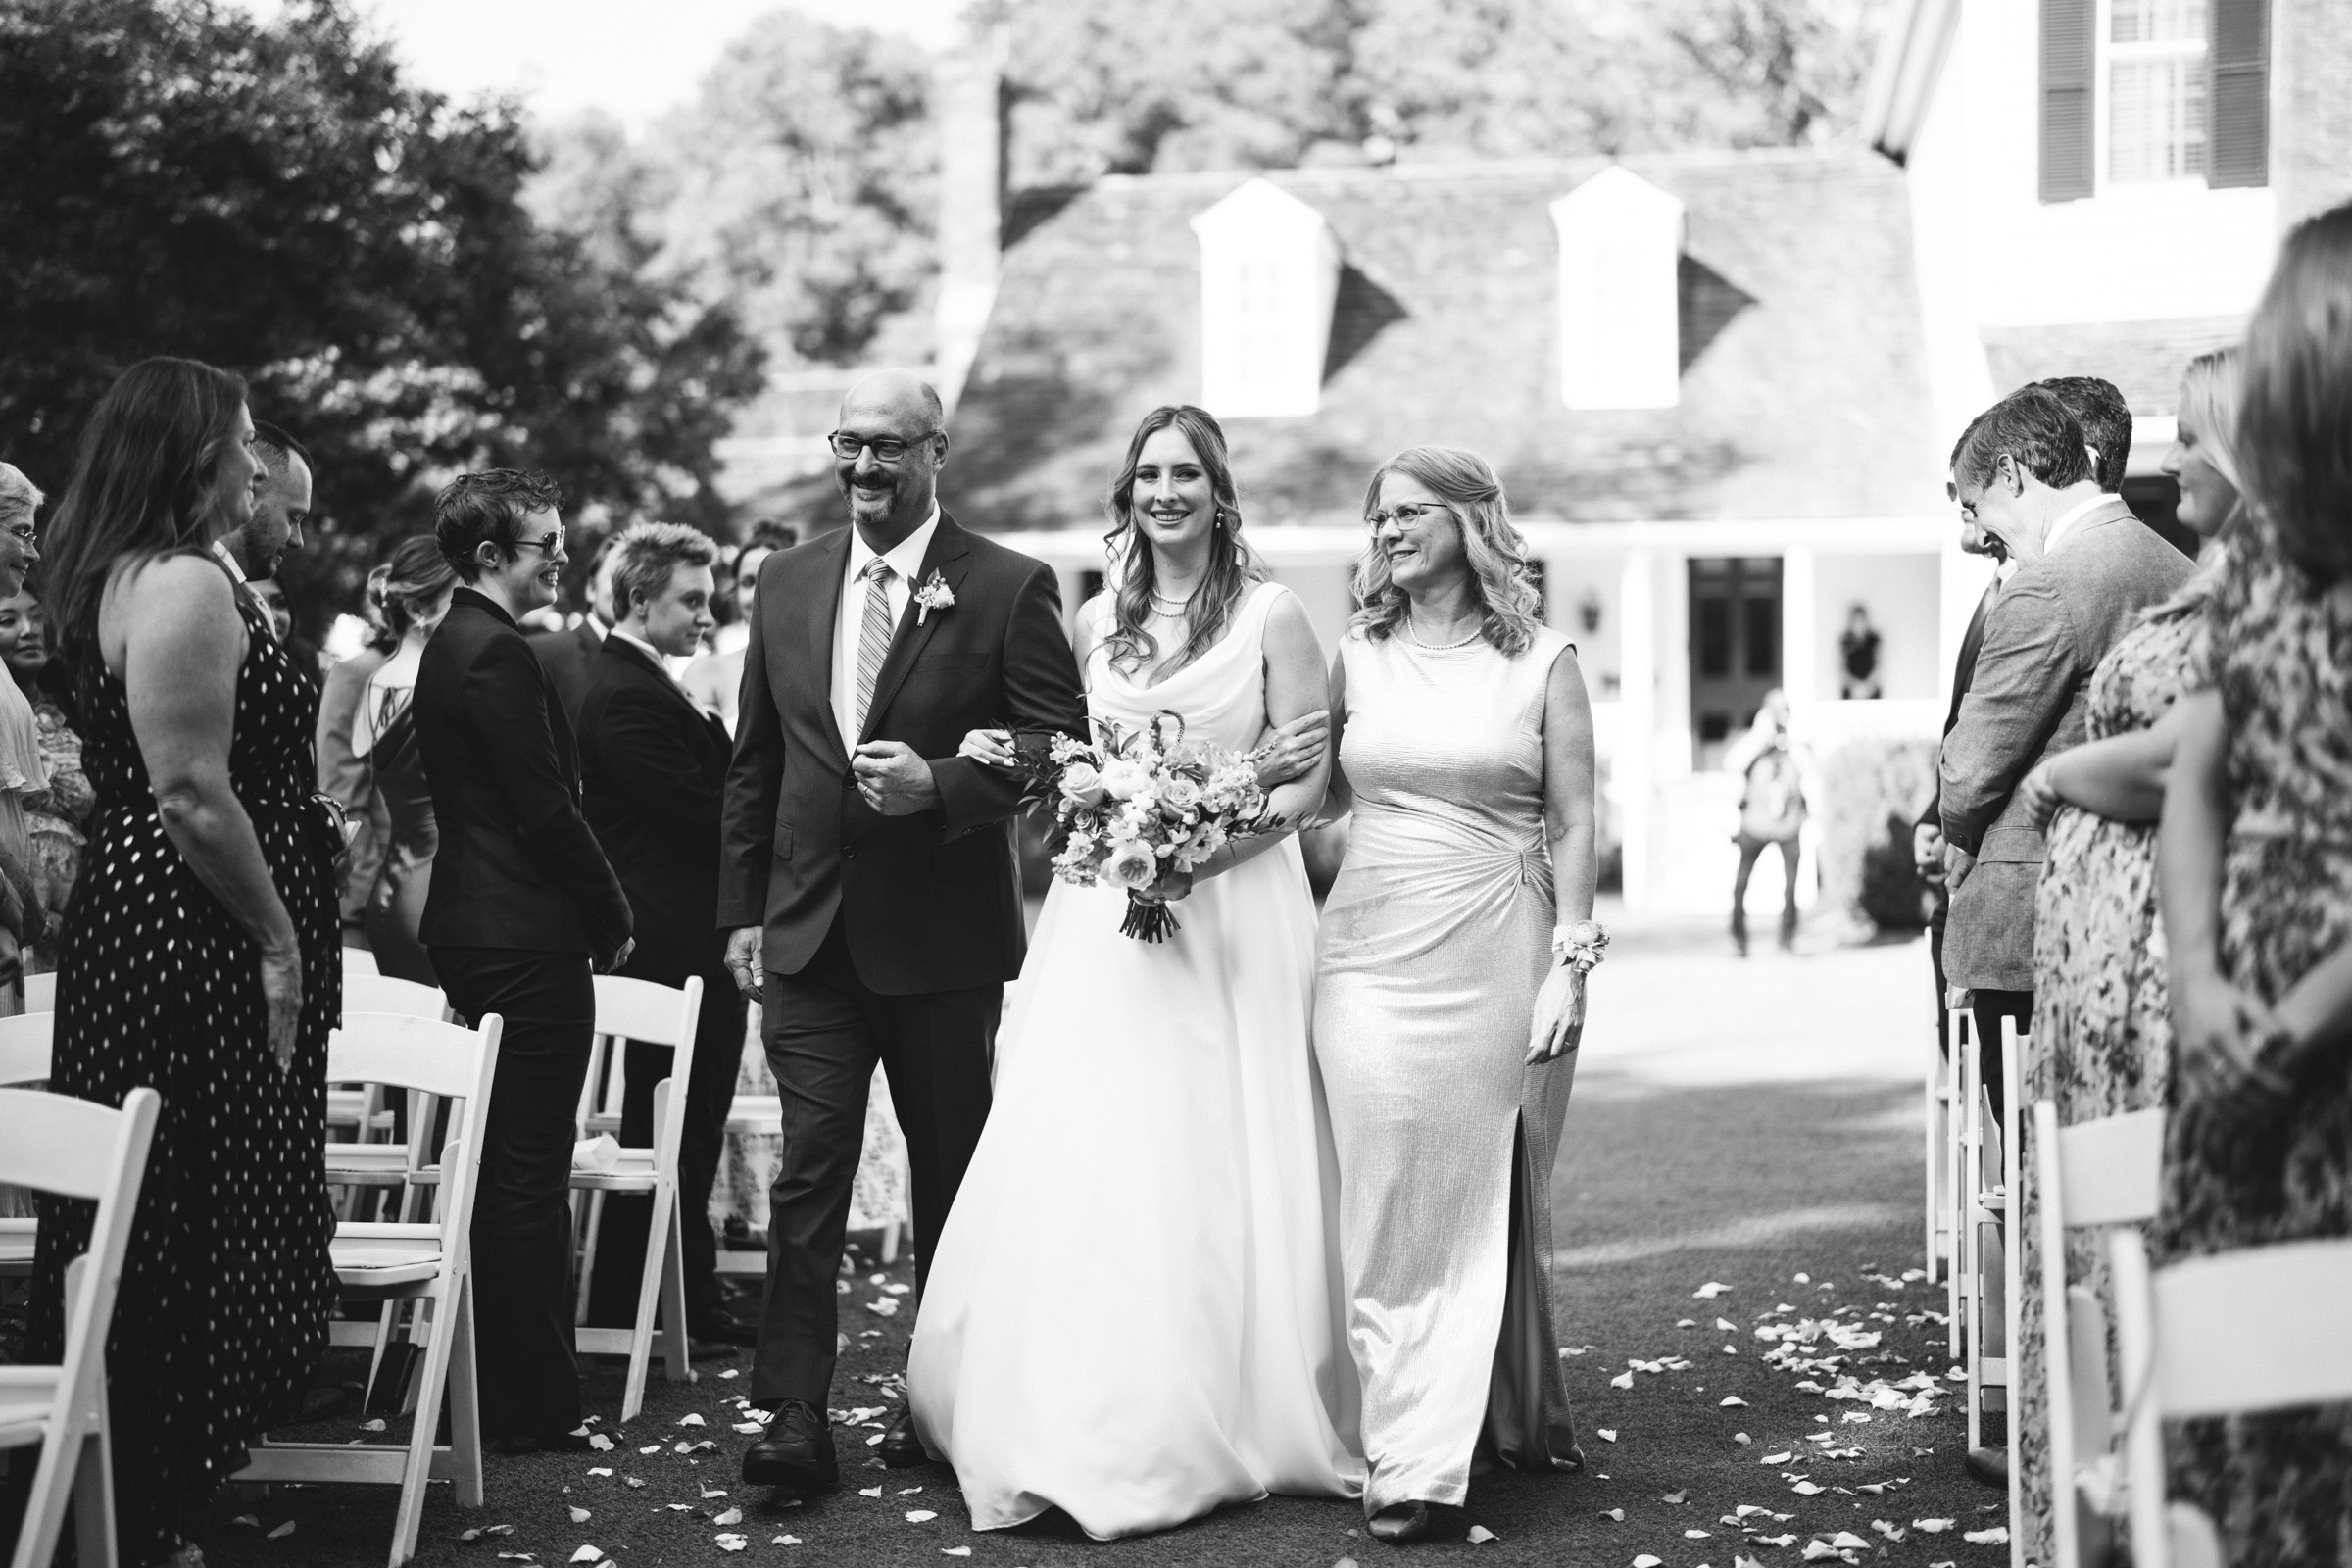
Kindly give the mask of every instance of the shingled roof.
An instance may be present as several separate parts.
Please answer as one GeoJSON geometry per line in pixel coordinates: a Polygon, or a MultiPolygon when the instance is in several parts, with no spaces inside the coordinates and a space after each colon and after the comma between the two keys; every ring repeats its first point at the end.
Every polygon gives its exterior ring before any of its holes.
{"type": "MultiPolygon", "coordinates": [[[[1268,521],[1337,520],[1352,516],[1371,466],[1417,442],[1470,446],[1495,462],[1521,514],[1582,520],[1903,515],[1940,510],[1942,439],[1933,428],[1903,175],[1869,153],[1773,150],[1625,159],[1628,168],[1685,202],[1688,228],[1681,268],[1683,400],[1666,411],[1569,412],[1559,397],[1556,237],[1548,205],[1605,167],[1605,160],[1543,160],[1281,172],[1267,177],[1325,216],[1345,257],[1319,413],[1309,416],[1237,420],[1229,426],[1247,514],[1268,521]]],[[[1002,286],[952,426],[956,447],[942,490],[960,517],[990,528],[1089,526],[1136,421],[1154,405],[1200,396],[1200,258],[1190,220],[1252,176],[1239,173],[1111,176],[1080,189],[1023,193],[1008,212],[1002,286]]]]}

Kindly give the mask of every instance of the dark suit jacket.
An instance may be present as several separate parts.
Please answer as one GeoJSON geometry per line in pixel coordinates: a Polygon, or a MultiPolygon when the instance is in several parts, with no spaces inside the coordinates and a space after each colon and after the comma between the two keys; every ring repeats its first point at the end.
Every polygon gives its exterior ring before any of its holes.
{"type": "Polygon", "coordinates": [[[529,646],[553,681],[566,714],[575,712],[581,700],[590,670],[605,639],[593,622],[584,618],[580,624],[565,630],[529,634],[529,646]]]}
{"type": "Polygon", "coordinates": [[[731,742],[723,726],[695,707],[675,681],[641,649],[610,634],[585,670],[581,700],[572,716],[578,737],[586,815],[629,901],[637,943],[628,973],[674,987],[693,975],[717,976],[725,939],[713,923],[717,901],[721,806],[731,742]]]}
{"type": "Polygon", "coordinates": [[[966,732],[979,726],[1084,734],[1084,703],[1052,568],[960,528],[944,513],[915,581],[940,575],[956,602],[921,618],[911,598],[877,679],[862,737],[841,736],[830,700],[834,637],[850,549],[847,530],[768,557],[760,568],[727,787],[717,920],[723,928],[763,924],[765,968],[792,975],[808,963],[840,913],[857,974],[877,994],[919,994],[1001,983],[1016,976],[1026,949],[1010,819],[1018,808],[1021,783],[955,754],[966,732]],[[857,791],[849,760],[854,745],[869,739],[900,740],[928,761],[942,803],[934,809],[897,818],[874,813],[857,791]]]}
{"type": "Polygon", "coordinates": [[[629,905],[579,807],[579,762],[570,726],[552,683],[506,611],[463,584],[455,590],[451,610],[422,654],[414,702],[420,753],[438,822],[439,846],[419,934],[427,945],[588,954],[602,967],[631,936],[629,905]]]}
{"type": "Polygon", "coordinates": [[[1940,756],[1941,810],[1946,841],[1976,858],[1977,864],[1951,896],[1943,962],[1951,984],[1974,989],[2028,991],[2034,988],[2034,893],[2045,852],[2044,837],[2015,794],[2016,786],[2036,763],[2084,741],[2089,678],[2115,640],[2146,609],[2176,593],[2193,572],[2193,563],[2138,519],[2118,497],[2076,522],[2054,552],[2018,568],[1988,614],[1973,680],[1940,756]]]}

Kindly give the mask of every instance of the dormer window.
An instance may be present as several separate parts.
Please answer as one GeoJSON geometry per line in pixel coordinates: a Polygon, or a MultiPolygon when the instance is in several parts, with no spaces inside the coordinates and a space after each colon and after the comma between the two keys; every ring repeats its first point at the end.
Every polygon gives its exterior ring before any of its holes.
{"type": "Polygon", "coordinates": [[[2213,187],[2260,186],[2268,183],[2269,0],[2039,0],[2039,191],[2044,202],[2070,201],[2119,187],[2200,180],[2213,187]]]}
{"type": "Polygon", "coordinates": [[[2207,0],[2107,0],[2104,55],[2107,171],[2110,183],[2127,183],[2203,177],[2206,165],[2207,116],[2207,0]]]}
{"type": "Polygon", "coordinates": [[[1221,418],[1311,416],[1317,412],[1341,265],[1339,245],[1322,214],[1261,176],[1250,180],[1191,220],[1201,245],[1202,405],[1221,418]]]}
{"type": "Polygon", "coordinates": [[[1615,164],[1551,204],[1559,244],[1558,308],[1562,401],[1571,410],[1650,409],[1677,406],[1680,387],[1679,274],[1685,209],[1679,198],[1615,164]]]}

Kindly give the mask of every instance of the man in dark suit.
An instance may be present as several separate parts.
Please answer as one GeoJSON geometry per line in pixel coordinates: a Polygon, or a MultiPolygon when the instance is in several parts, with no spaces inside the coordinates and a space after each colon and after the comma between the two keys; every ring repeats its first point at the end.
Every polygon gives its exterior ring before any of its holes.
{"type": "Polygon", "coordinates": [[[601,543],[591,561],[588,606],[579,622],[566,629],[529,633],[529,646],[551,677],[567,714],[575,711],[583,694],[588,674],[609,632],[611,573],[619,535],[611,534],[601,543]]]}
{"type": "Polygon", "coordinates": [[[1998,1067],[2001,1018],[2031,1025],[2035,889],[2044,854],[2043,834],[2014,790],[2036,762],[2083,742],[2088,678],[2114,640],[2141,610],[2175,592],[2192,571],[2189,560],[2139,521],[2120,498],[2100,489],[2081,425],[2060,397],[2029,385],[1974,421],[1955,454],[1952,475],[1963,510],[2001,541],[2019,566],[1988,612],[1972,683],[1940,751],[1940,805],[1951,904],[1943,959],[1951,984],[1969,990],[1983,1050],[1987,1092],[1997,1114],[2007,1094],[1998,1067]]]}
{"type": "MultiPolygon", "coordinates": [[[[919,1287],[990,1105],[993,1043],[1004,984],[1016,976],[1026,946],[1011,829],[1020,783],[956,754],[969,729],[1081,733],[1085,710],[1053,569],[963,530],[936,505],[936,483],[949,447],[937,393],[906,372],[878,372],[852,388],[830,440],[852,528],[769,557],[760,567],[726,798],[718,922],[731,930],[726,960],[739,985],[765,1003],[762,1036],[781,1098],[785,1151],[771,1190],[768,1283],[751,1399],[775,1415],[743,1463],[746,1481],[813,1491],[839,1477],[826,1413],[838,1336],[836,1281],[873,1065],[883,1063],[909,1153],[919,1287]]],[[[925,1457],[904,1406],[878,1447],[889,1464],[918,1464],[925,1457]]]]}
{"type": "Polygon", "coordinates": [[[420,752],[438,820],[439,850],[419,930],[453,1007],[468,1020],[495,1012],[505,1019],[471,1229],[482,1432],[505,1451],[583,1448],[572,1330],[565,1302],[570,1261],[568,1185],[576,1111],[596,1018],[592,973],[624,962],[630,951],[631,908],[580,808],[578,762],[569,722],[515,618],[554,598],[565,559],[558,487],[544,476],[504,469],[460,476],[436,497],[436,541],[460,578],[449,612],[423,652],[413,701],[420,752]]]}
{"type": "MultiPolygon", "coordinates": [[[[707,1343],[751,1346],[757,1335],[721,1309],[709,1207],[742,1054],[747,1003],[724,969],[724,937],[715,927],[721,803],[731,745],[724,727],[691,702],[662,661],[692,655],[713,623],[715,544],[705,535],[682,525],[648,523],[621,534],[609,575],[608,633],[586,670],[575,721],[588,819],[621,883],[634,915],[635,949],[621,974],[671,987],[699,975],[705,984],[690,1081],[672,1087],[686,1096],[686,1120],[679,1159],[679,1195],[689,1335],[707,1343]]],[[[633,1322],[651,1207],[650,1198],[612,1198],[606,1202],[588,1320],[618,1326],[633,1322]]],[[[632,1042],[627,1049],[620,1141],[631,1148],[654,1143],[654,1088],[670,1074],[671,1049],[632,1042]]]]}

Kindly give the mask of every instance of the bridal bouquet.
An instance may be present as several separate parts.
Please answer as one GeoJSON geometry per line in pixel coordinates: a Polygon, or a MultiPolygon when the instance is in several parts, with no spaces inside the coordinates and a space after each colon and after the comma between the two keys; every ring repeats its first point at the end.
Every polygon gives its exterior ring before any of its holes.
{"type": "Polygon", "coordinates": [[[1160,942],[1179,928],[1167,901],[1189,890],[1194,869],[1231,842],[1259,832],[1267,799],[1255,776],[1259,758],[1186,740],[1183,717],[1165,710],[1146,726],[1129,726],[1098,717],[1092,743],[1054,734],[1042,757],[1025,760],[1039,806],[1050,813],[1049,843],[1055,878],[1080,887],[1123,887],[1129,895],[1122,934],[1147,942],[1160,942]]]}

